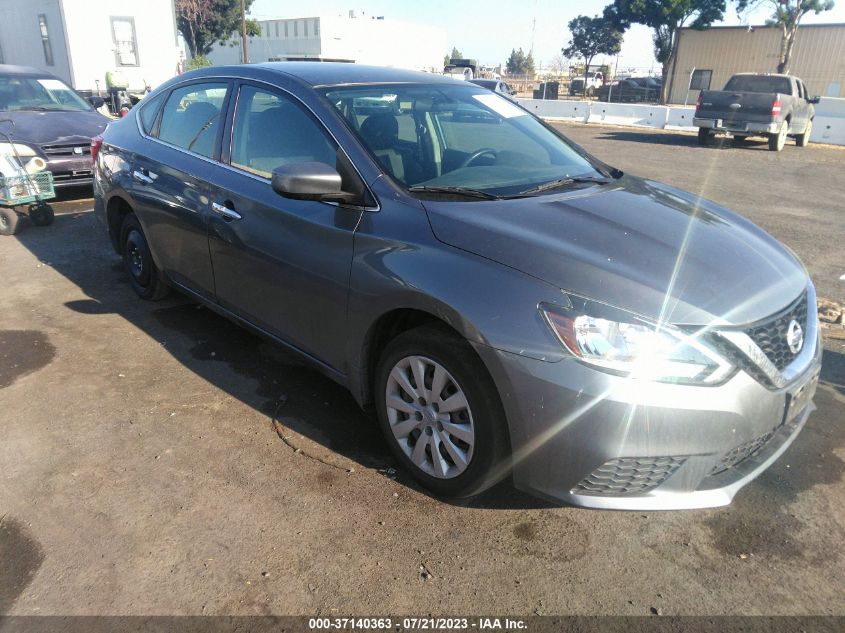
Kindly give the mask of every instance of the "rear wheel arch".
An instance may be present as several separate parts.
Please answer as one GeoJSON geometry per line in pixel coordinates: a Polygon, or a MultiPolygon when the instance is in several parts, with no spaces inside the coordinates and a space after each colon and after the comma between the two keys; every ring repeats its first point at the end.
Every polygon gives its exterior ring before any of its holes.
{"type": "Polygon", "coordinates": [[[134,209],[126,199],[119,195],[115,195],[109,199],[106,208],[106,214],[108,225],[109,234],[115,251],[121,254],[123,249],[121,232],[125,218],[129,215],[134,213],[134,209]]]}

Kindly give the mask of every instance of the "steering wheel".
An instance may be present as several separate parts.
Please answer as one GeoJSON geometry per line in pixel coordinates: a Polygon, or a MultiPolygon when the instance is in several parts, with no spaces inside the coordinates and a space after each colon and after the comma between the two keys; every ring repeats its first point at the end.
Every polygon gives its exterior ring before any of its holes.
{"type": "Polygon", "coordinates": [[[459,168],[469,167],[473,162],[482,156],[488,155],[496,159],[499,153],[493,148],[486,147],[477,150],[473,152],[463,160],[459,166],[459,168]]]}

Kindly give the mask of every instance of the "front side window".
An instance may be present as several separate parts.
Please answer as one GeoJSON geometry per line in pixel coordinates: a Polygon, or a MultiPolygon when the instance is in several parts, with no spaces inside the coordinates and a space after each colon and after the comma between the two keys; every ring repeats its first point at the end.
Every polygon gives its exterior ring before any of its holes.
{"type": "Polygon", "coordinates": [[[139,62],[138,57],[134,18],[130,17],[111,17],[112,35],[115,53],[115,61],[118,66],[138,66],[139,62]]]}
{"type": "Polygon", "coordinates": [[[8,75],[0,77],[0,112],[17,111],[88,111],[92,109],[89,103],[83,99],[61,80],[51,77],[32,77],[8,75]]]}
{"type": "Polygon", "coordinates": [[[323,94],[344,116],[371,154],[394,179],[408,187],[459,187],[480,190],[496,195],[515,194],[551,180],[573,176],[599,176],[597,170],[567,143],[524,110],[501,96],[480,87],[455,83],[459,85],[398,85],[327,88],[323,94]]]}
{"type": "Polygon", "coordinates": [[[54,61],[52,47],[49,34],[46,15],[39,13],[38,18],[39,28],[45,60],[45,64],[49,66],[54,66],[54,61]]]}
{"type": "Polygon", "coordinates": [[[240,91],[234,122],[230,163],[234,167],[269,179],[275,167],[304,162],[322,162],[336,167],[336,145],[318,123],[304,109],[290,97],[251,86],[243,86],[240,91]]]}
{"type": "Polygon", "coordinates": [[[158,136],[160,140],[207,157],[212,157],[221,123],[221,112],[227,92],[227,83],[203,83],[190,85],[175,89],[170,94],[163,108],[158,136]]]}

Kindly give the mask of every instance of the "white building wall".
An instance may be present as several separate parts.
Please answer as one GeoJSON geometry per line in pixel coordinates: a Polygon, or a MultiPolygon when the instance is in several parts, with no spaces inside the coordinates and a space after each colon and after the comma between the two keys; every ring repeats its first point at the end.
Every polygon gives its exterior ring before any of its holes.
{"type": "Polygon", "coordinates": [[[105,89],[105,74],[110,70],[118,70],[128,79],[131,90],[141,90],[145,84],[154,87],[176,75],[179,58],[173,4],[173,0],[144,0],[140,2],[115,2],[99,0],[63,0],[64,12],[74,76],[74,87],[83,90],[96,89],[96,79],[105,89]],[[118,66],[112,27],[111,17],[133,18],[137,48],[137,66],[118,66]]]}
{"type": "MultiPolygon", "coordinates": [[[[443,52],[446,48],[446,29],[387,19],[373,19],[369,17],[322,16],[292,19],[260,21],[261,35],[249,39],[249,58],[251,63],[260,63],[275,59],[297,58],[352,61],[359,63],[419,70],[438,71],[442,69],[443,52]]],[[[229,43],[218,44],[208,56],[214,65],[236,64],[241,62],[240,39],[236,34],[229,43]]]]}
{"type": "Polygon", "coordinates": [[[72,74],[69,60],[60,0],[2,0],[2,12],[0,12],[0,47],[4,63],[38,68],[59,76],[68,83],[72,83],[72,74]],[[53,57],[53,65],[48,65],[43,47],[38,18],[41,13],[46,17],[50,45],[53,57]]]}
{"type": "Polygon", "coordinates": [[[94,0],[2,0],[2,13],[0,17],[0,45],[5,63],[35,67],[57,75],[78,90],[96,90],[98,79],[104,91],[106,71],[119,69],[129,81],[131,90],[141,90],[145,83],[153,87],[175,75],[179,58],[172,0],[145,0],[141,3],[94,0]],[[117,66],[111,17],[133,18],[134,22],[138,66],[117,66]],[[38,14],[45,14],[54,58],[54,66],[46,64],[38,22],[38,14]]]}

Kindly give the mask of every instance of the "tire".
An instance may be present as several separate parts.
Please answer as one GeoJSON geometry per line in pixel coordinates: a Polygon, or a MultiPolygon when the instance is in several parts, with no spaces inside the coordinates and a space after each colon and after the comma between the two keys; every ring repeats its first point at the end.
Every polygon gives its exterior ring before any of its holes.
{"type": "Polygon", "coordinates": [[[42,227],[51,225],[54,221],[55,215],[52,206],[48,204],[35,204],[30,207],[28,214],[30,219],[34,225],[42,227]]]}
{"type": "Polygon", "coordinates": [[[422,485],[438,496],[460,498],[478,494],[506,477],[510,471],[510,452],[506,420],[497,390],[485,367],[467,341],[443,328],[424,326],[401,334],[388,344],[377,365],[375,379],[375,401],[380,425],[393,454],[399,462],[422,485]],[[436,376],[442,385],[438,395],[431,394],[436,376]],[[416,377],[422,375],[423,389],[419,389],[416,377]],[[444,411],[448,401],[452,410],[444,411]],[[415,372],[411,365],[415,365],[421,370],[415,372]],[[466,406],[460,405],[462,395],[466,406]]]}
{"type": "Polygon", "coordinates": [[[710,130],[707,128],[698,128],[698,141],[699,145],[706,146],[708,143],[711,136],[710,130]]]}
{"type": "Polygon", "coordinates": [[[10,208],[0,208],[0,235],[12,235],[16,234],[19,227],[20,218],[14,209],[10,208]]]}
{"type": "Polygon", "coordinates": [[[809,144],[812,131],[813,122],[811,118],[808,122],[803,133],[796,136],[796,145],[800,147],[805,147],[809,144]]]}
{"type": "Polygon", "coordinates": [[[770,151],[781,151],[785,144],[788,133],[788,122],[783,120],[778,134],[769,135],[768,142],[768,147],[770,151]]]}
{"type": "Polygon", "coordinates": [[[121,231],[121,250],[125,268],[129,276],[132,287],[138,296],[148,301],[157,301],[165,297],[170,290],[163,282],[159,271],[154,262],[141,226],[135,214],[130,214],[124,220],[121,231]]]}

